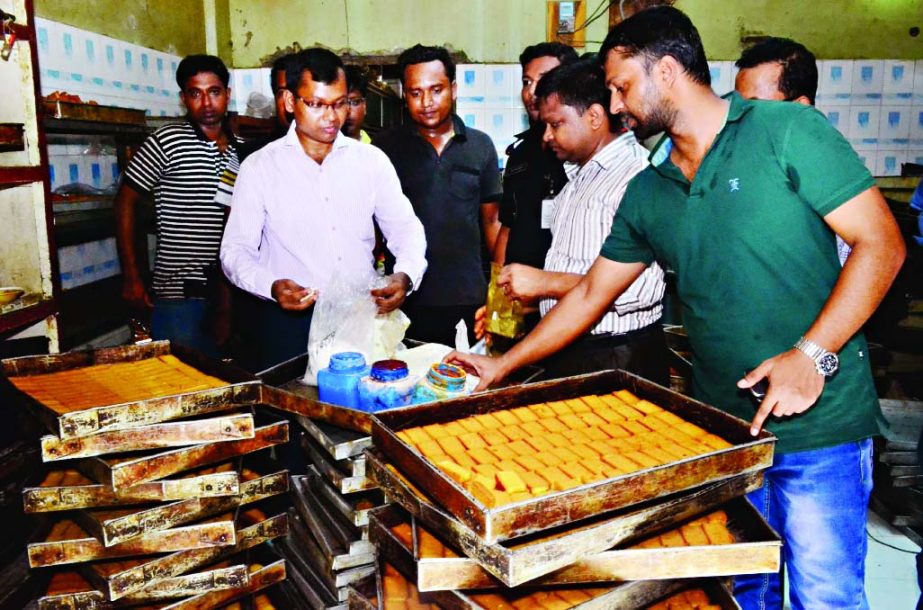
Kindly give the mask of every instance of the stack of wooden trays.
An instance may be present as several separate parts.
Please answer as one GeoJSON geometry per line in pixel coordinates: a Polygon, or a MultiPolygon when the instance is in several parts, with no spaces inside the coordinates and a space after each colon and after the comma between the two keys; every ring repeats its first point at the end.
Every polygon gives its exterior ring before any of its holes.
{"type": "Polygon", "coordinates": [[[266,403],[291,415],[299,448],[307,465],[307,474],[292,477],[291,500],[294,508],[289,513],[290,534],[287,539],[274,542],[273,547],[288,561],[289,579],[279,588],[286,597],[286,609],[346,608],[349,586],[375,574],[375,549],[368,539],[369,511],[383,504],[383,496],[369,476],[363,451],[371,446],[371,417],[366,413],[321,402],[317,399],[316,388],[303,385],[297,380],[304,374],[307,355],[260,374],[266,385],[263,390],[266,403]]]}
{"type": "Polygon", "coordinates": [[[40,438],[41,456],[48,469],[23,491],[24,511],[46,524],[42,536],[27,546],[28,565],[44,575],[47,583],[31,604],[38,609],[93,610],[143,605],[152,608],[220,608],[257,594],[286,577],[286,562],[264,544],[288,532],[287,506],[288,474],[268,457],[268,449],[288,440],[288,423],[268,418],[255,408],[262,398],[258,381],[242,372],[159,341],[153,344],[3,361],[1,393],[42,420],[50,433],[40,438]]]}
{"type": "MultiPolygon", "coordinates": [[[[427,603],[446,608],[608,608],[681,607],[679,598],[655,607],[669,597],[707,598],[713,607],[737,608],[726,588],[728,577],[739,574],[774,572],[779,569],[781,540],[742,496],[762,483],[762,470],[771,465],[775,438],[765,431],[755,438],[749,434],[749,423],[624,372],[611,371],[492,392],[448,402],[378,414],[373,423],[373,449],[366,450],[366,468],[393,504],[370,513],[370,538],[379,548],[380,565],[375,577],[356,584],[350,592],[350,607],[395,608],[427,603]],[[623,389],[657,407],[667,422],[680,419],[719,441],[681,458],[661,454],[661,462],[621,472],[610,471],[608,462],[590,456],[581,462],[588,469],[601,460],[597,473],[543,490],[488,492],[466,476],[485,473],[483,468],[450,467],[440,448],[453,448],[452,442],[431,444],[412,439],[411,429],[446,431],[470,417],[492,414],[478,421],[506,422],[494,430],[511,432],[509,446],[516,450],[513,411],[529,405],[564,403],[581,397],[605,396],[623,389]]],[[[602,424],[573,436],[571,444],[591,447],[600,430],[619,431],[602,424]]],[[[593,422],[592,409],[580,408],[580,414],[557,414],[553,419],[593,422]]],[[[474,464],[491,463],[488,456],[473,452],[474,464]]],[[[528,462],[544,453],[537,446],[531,455],[517,454],[528,462]]],[[[599,437],[601,443],[618,446],[618,439],[599,437]]]]}
{"type": "Polygon", "coordinates": [[[876,439],[876,462],[874,470],[874,485],[871,501],[873,510],[917,544],[923,546],[923,466],[919,462],[918,442],[923,428],[923,402],[909,400],[880,399],[881,408],[888,425],[882,432],[882,437],[876,439]]]}

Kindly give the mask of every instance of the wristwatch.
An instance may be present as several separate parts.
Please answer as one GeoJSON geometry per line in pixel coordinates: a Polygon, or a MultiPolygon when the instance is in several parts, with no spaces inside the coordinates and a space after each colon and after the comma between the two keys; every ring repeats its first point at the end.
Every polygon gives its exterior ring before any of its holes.
{"type": "Polygon", "coordinates": [[[795,344],[794,347],[806,355],[814,361],[817,373],[825,377],[830,377],[834,375],[838,369],[839,365],[839,360],[837,355],[831,352],[814,342],[809,340],[802,336],[795,344]]]}

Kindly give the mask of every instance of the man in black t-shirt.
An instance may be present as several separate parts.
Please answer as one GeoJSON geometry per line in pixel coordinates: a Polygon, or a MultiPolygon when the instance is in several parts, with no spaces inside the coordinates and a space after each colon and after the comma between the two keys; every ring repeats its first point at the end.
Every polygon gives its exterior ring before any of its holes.
{"type": "Polygon", "coordinates": [[[406,336],[421,341],[454,345],[456,323],[464,319],[472,338],[474,313],[485,301],[487,284],[482,265],[481,234],[492,257],[499,232],[498,203],[501,194],[499,166],[494,145],[486,134],[466,126],[451,110],[456,97],[455,66],[445,48],[417,45],[401,53],[398,60],[409,123],[396,126],[377,137],[372,143],[385,152],[397,171],[403,189],[426,232],[428,271],[420,287],[414,287],[403,308],[412,322],[406,336]]]}

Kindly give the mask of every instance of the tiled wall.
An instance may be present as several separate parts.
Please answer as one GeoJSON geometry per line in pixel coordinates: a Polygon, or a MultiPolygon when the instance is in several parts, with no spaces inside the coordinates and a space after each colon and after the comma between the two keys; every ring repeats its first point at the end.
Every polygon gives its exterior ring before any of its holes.
{"type": "Polygon", "coordinates": [[[99,34],[41,18],[36,18],[41,82],[43,95],[59,90],[78,95],[86,101],[94,100],[101,104],[141,109],[154,116],[178,116],[183,113],[174,77],[180,57],[121,41],[99,34]]]}
{"type": "MultiPolygon", "coordinates": [[[[816,106],[848,140],[875,176],[891,176],[900,174],[901,164],[909,162],[923,164],[923,61],[885,60],[822,60],[818,62],[819,84],[816,106]]],[[[710,62],[714,89],[719,93],[731,91],[737,71],[732,62],[710,62]]]]}

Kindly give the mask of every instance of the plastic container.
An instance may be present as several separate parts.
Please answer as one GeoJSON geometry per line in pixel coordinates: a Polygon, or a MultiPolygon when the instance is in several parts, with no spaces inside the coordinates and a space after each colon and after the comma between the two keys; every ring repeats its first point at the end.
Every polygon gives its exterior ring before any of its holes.
{"type": "Polygon", "coordinates": [[[400,360],[382,360],[374,363],[368,376],[361,379],[358,388],[360,407],[363,411],[373,412],[410,405],[412,399],[416,380],[410,377],[408,368],[406,363],[400,360]]]}
{"type": "Polygon", "coordinates": [[[488,289],[486,304],[486,328],[489,333],[512,339],[516,339],[525,333],[525,317],[522,310],[522,303],[518,300],[510,299],[498,284],[498,279],[503,266],[496,263],[491,263],[491,277],[488,289]]]}
{"type": "Polygon", "coordinates": [[[361,353],[355,352],[340,352],[332,355],[328,367],[319,371],[317,377],[319,399],[324,402],[356,409],[360,409],[360,400],[358,390],[358,385],[361,379],[369,374],[370,369],[361,353]]]}
{"type": "Polygon", "coordinates": [[[466,383],[468,374],[460,367],[445,363],[436,363],[431,366],[426,376],[421,379],[416,385],[412,402],[418,404],[455,398],[467,395],[466,383]]]}

